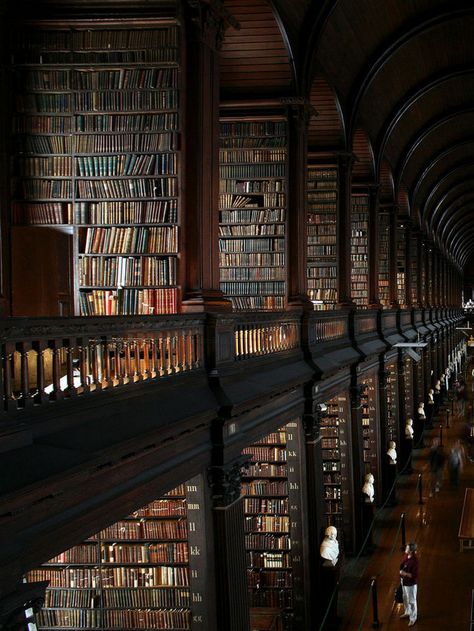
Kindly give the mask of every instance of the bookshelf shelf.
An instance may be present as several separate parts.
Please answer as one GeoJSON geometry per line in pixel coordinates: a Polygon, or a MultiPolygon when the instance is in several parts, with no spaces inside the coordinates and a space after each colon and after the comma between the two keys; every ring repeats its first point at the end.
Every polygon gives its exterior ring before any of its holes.
{"type": "Polygon", "coordinates": [[[336,167],[329,167],[309,165],[307,175],[307,202],[308,206],[307,225],[307,272],[308,294],[315,310],[331,310],[335,308],[337,301],[337,215],[338,191],[338,172],[336,167]]]}
{"type": "Polygon", "coordinates": [[[406,245],[406,229],[403,223],[397,226],[396,266],[397,270],[396,284],[397,288],[397,299],[399,304],[403,309],[406,305],[406,254],[407,250],[406,245]]]}
{"type": "Polygon", "coordinates": [[[297,542],[300,538],[299,521],[295,514],[299,509],[301,503],[298,489],[301,488],[298,468],[294,460],[299,458],[298,422],[291,422],[284,427],[262,439],[245,449],[243,453],[251,457],[251,463],[242,471],[245,481],[253,478],[253,482],[243,482],[242,491],[244,498],[244,517],[245,542],[247,553],[247,573],[251,607],[294,607],[296,599],[294,584],[298,583],[299,569],[298,564],[299,554],[297,542]],[[262,467],[266,472],[266,477],[253,477],[262,467]],[[279,475],[281,466],[285,467],[284,476],[279,475]]]}
{"type": "Polygon", "coordinates": [[[283,309],[286,301],[286,275],[285,271],[286,251],[287,126],[285,120],[249,120],[233,121],[222,119],[220,127],[220,183],[219,206],[219,235],[220,283],[222,292],[230,298],[235,310],[266,310],[283,309]]]}
{"type": "Polygon", "coordinates": [[[74,311],[81,315],[121,315],[177,313],[178,305],[180,140],[180,28],[176,19],[130,20],[105,25],[92,21],[81,21],[69,27],[39,21],[12,34],[12,69],[17,107],[13,120],[13,141],[16,151],[12,176],[12,221],[14,225],[58,227],[62,225],[73,226],[72,266],[74,311]],[[85,260],[92,253],[96,262],[101,255],[130,254],[140,256],[141,261],[130,265],[150,268],[147,258],[157,253],[156,271],[128,269],[127,274],[140,279],[123,283],[110,281],[108,267],[94,264],[94,281],[90,282],[90,270],[84,271],[85,260]],[[167,248],[156,242],[152,245],[115,247],[108,242],[109,236],[120,235],[122,229],[141,239],[160,239],[165,232],[172,241],[167,248]],[[100,233],[107,242],[103,248],[88,248],[87,234],[100,233]]]}
{"type": "Polygon", "coordinates": [[[369,219],[369,198],[368,194],[362,193],[353,193],[351,199],[351,289],[352,299],[359,308],[368,308],[368,276],[369,272],[368,265],[368,241],[369,219]]]}
{"type": "Polygon", "coordinates": [[[381,305],[385,308],[390,308],[390,216],[389,212],[380,212],[379,217],[379,242],[378,265],[378,295],[381,305]]]}
{"type": "Polygon", "coordinates": [[[387,436],[387,441],[396,441],[397,446],[400,444],[399,439],[398,416],[399,405],[398,386],[398,372],[397,359],[387,363],[385,370],[387,371],[386,393],[387,411],[387,426],[386,430],[387,436]]]}
{"type": "Polygon", "coordinates": [[[50,580],[46,595],[45,606],[37,616],[38,629],[74,629],[92,628],[104,631],[142,629],[166,629],[174,631],[189,631],[193,628],[191,612],[196,577],[201,573],[194,564],[192,549],[203,536],[190,517],[190,511],[200,504],[195,501],[200,492],[195,478],[118,522],[104,529],[84,542],[50,560],[40,568],[29,573],[27,580],[50,580]]]}
{"type": "Polygon", "coordinates": [[[348,400],[346,394],[342,392],[327,401],[327,414],[321,420],[320,432],[321,436],[322,462],[322,471],[326,520],[327,525],[335,526],[339,532],[345,533],[343,539],[348,546],[350,540],[351,512],[349,497],[350,487],[350,451],[348,429],[348,400]]]}

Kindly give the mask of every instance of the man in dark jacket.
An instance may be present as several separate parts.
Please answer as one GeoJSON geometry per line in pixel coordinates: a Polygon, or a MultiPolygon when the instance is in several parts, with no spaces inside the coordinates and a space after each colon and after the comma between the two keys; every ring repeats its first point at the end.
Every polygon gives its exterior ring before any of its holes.
{"type": "Polygon", "coordinates": [[[417,619],[417,593],[418,571],[418,560],[416,554],[417,547],[415,543],[409,543],[406,547],[405,552],[400,567],[400,575],[402,583],[404,611],[400,618],[409,618],[408,626],[413,626],[417,619]]]}

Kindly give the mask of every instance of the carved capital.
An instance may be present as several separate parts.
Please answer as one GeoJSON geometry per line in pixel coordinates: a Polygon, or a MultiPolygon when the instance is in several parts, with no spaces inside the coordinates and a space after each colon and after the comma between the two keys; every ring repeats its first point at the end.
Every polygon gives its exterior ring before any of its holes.
{"type": "Polygon", "coordinates": [[[194,28],[194,35],[203,43],[214,50],[220,50],[224,39],[226,26],[231,26],[236,29],[240,29],[240,24],[224,6],[221,0],[187,0],[188,9],[191,23],[194,28]]]}
{"type": "Polygon", "coordinates": [[[316,117],[318,114],[317,110],[311,104],[307,98],[294,96],[292,97],[282,97],[280,100],[281,103],[287,106],[289,120],[298,126],[303,126],[307,128],[312,117],[316,117]]]}
{"type": "Polygon", "coordinates": [[[212,491],[212,497],[215,507],[224,507],[230,505],[240,497],[241,493],[241,479],[242,475],[241,471],[243,467],[248,466],[250,459],[249,455],[242,455],[236,461],[222,465],[209,467],[208,472],[208,483],[212,491]]]}

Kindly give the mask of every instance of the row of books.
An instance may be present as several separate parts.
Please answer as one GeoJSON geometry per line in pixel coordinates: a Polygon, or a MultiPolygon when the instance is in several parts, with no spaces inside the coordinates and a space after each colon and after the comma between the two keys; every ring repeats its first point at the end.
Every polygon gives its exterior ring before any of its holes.
{"type": "Polygon", "coordinates": [[[282,281],[253,281],[243,282],[221,281],[220,286],[224,294],[230,296],[250,296],[255,295],[256,297],[284,295],[285,291],[285,283],[282,281]]]}
{"type": "Polygon", "coordinates": [[[122,566],[116,567],[108,566],[110,567],[103,567],[101,574],[102,587],[106,588],[113,587],[138,587],[189,586],[189,568],[182,566],[173,566],[167,567],[159,566],[137,567],[122,566]]]}
{"type": "Polygon", "coordinates": [[[234,180],[244,178],[271,178],[284,177],[286,174],[286,164],[276,163],[268,163],[270,164],[256,162],[251,164],[225,165],[221,164],[219,170],[220,178],[234,180]]]}
{"type": "Polygon", "coordinates": [[[72,224],[73,216],[73,203],[69,203],[61,202],[25,203],[17,202],[12,203],[12,221],[14,225],[44,225],[67,224],[72,224]]]}
{"type": "Polygon", "coordinates": [[[249,496],[284,496],[288,495],[288,485],[287,481],[273,481],[269,480],[254,480],[250,482],[246,482],[242,484],[242,493],[249,496]]]}
{"type": "Polygon", "coordinates": [[[105,156],[89,156],[85,157],[79,156],[75,158],[76,170],[76,176],[85,177],[120,176],[125,175],[129,176],[140,175],[176,175],[177,171],[177,164],[176,155],[172,153],[151,154],[120,154],[105,156]]]}
{"type": "Polygon", "coordinates": [[[284,252],[285,241],[284,238],[276,237],[277,238],[245,239],[228,239],[219,241],[219,252],[224,253],[263,253],[284,252]]]}
{"type": "Polygon", "coordinates": [[[259,463],[257,462],[247,466],[243,474],[247,477],[252,477],[257,478],[270,476],[273,477],[285,477],[287,474],[287,465],[278,465],[266,463],[259,463]]]}
{"type": "Polygon", "coordinates": [[[284,162],[287,157],[287,153],[286,149],[276,148],[269,148],[265,149],[241,149],[239,150],[221,149],[219,155],[221,163],[261,163],[284,162]]]}
{"type": "Polygon", "coordinates": [[[224,224],[220,224],[219,229],[219,236],[222,237],[245,236],[263,236],[272,235],[285,236],[285,228],[284,224],[278,223],[272,223],[254,224],[250,224],[228,225],[224,224]]]}
{"type": "MultiPolygon", "coordinates": [[[[74,159],[70,156],[49,156],[47,157],[20,157],[17,162],[17,173],[22,176],[63,177],[71,177],[73,172],[72,165],[74,159]]],[[[71,195],[65,195],[68,197],[71,195]]]]}
{"type": "Polygon", "coordinates": [[[248,583],[250,587],[255,587],[262,589],[266,587],[281,588],[291,588],[293,584],[291,573],[286,571],[271,571],[267,572],[261,569],[252,569],[247,572],[248,583]]]}
{"type": "Polygon", "coordinates": [[[81,291],[79,295],[80,303],[80,315],[85,316],[124,315],[138,315],[171,314],[177,312],[177,289],[172,288],[168,289],[124,289],[81,291]]]}
{"type": "Polygon", "coordinates": [[[187,536],[187,523],[186,519],[182,518],[181,519],[169,520],[162,519],[158,520],[153,520],[137,519],[135,522],[133,519],[120,521],[116,522],[112,525],[104,529],[97,534],[98,540],[113,540],[117,539],[121,540],[158,539],[181,539],[185,540],[187,536]]]}
{"type": "Polygon", "coordinates": [[[274,209],[272,208],[259,208],[255,210],[220,210],[220,225],[223,226],[227,224],[260,224],[283,223],[285,222],[285,209],[281,208],[274,209]]]}
{"type": "Polygon", "coordinates": [[[59,179],[22,179],[19,183],[18,189],[15,196],[26,200],[45,199],[71,199],[73,195],[73,186],[71,180],[59,179]]]}
{"type": "Polygon", "coordinates": [[[287,137],[283,135],[281,136],[236,136],[220,137],[220,145],[221,149],[243,149],[247,148],[252,149],[282,147],[287,147],[287,137]]]}
{"type": "Polygon", "coordinates": [[[178,142],[178,134],[170,132],[162,133],[138,133],[106,134],[60,135],[56,134],[46,135],[24,135],[15,137],[15,152],[25,154],[80,154],[93,154],[125,152],[159,152],[176,150],[178,142]]]}
{"type": "Polygon", "coordinates": [[[291,550],[291,541],[286,533],[275,534],[275,533],[268,532],[266,533],[246,533],[245,538],[245,545],[247,550],[291,550]]]}
{"type": "Polygon", "coordinates": [[[74,115],[72,119],[74,125],[71,131],[80,132],[114,133],[121,132],[154,132],[175,131],[179,131],[179,115],[177,111],[168,111],[157,113],[134,113],[133,115],[117,113],[108,114],[83,113],[74,115]]]}
{"type": "Polygon", "coordinates": [[[175,608],[190,607],[190,594],[187,588],[176,589],[144,588],[122,588],[118,589],[108,588],[103,590],[75,589],[50,589],[46,591],[44,607],[49,608],[88,608],[92,609],[105,608],[143,608],[147,609],[156,608],[175,608]]]}
{"type": "Polygon", "coordinates": [[[310,211],[321,210],[336,209],[337,190],[333,190],[315,191],[311,189],[307,191],[307,199],[310,206],[310,211]],[[321,203],[323,202],[332,202],[330,203],[321,203]]]}
{"type": "Polygon", "coordinates": [[[250,251],[248,252],[220,252],[219,259],[220,263],[220,267],[245,267],[268,266],[272,266],[285,267],[285,255],[283,251],[277,252],[254,252],[250,251]]]}
{"type": "Polygon", "coordinates": [[[248,566],[254,568],[290,568],[290,556],[288,552],[258,552],[254,550],[247,551],[248,566]]]}
{"type": "Polygon", "coordinates": [[[308,257],[335,257],[337,253],[337,245],[308,245],[308,257]]]}
{"type": "Polygon", "coordinates": [[[286,462],[287,458],[287,449],[282,447],[260,446],[255,446],[253,445],[244,449],[242,453],[252,455],[252,460],[257,464],[264,460],[265,462],[261,464],[268,464],[269,461],[286,462]]]}
{"type": "Polygon", "coordinates": [[[178,193],[178,182],[176,178],[172,177],[148,178],[141,177],[139,178],[120,179],[84,180],[77,180],[75,194],[76,198],[89,199],[112,199],[123,198],[127,199],[140,198],[176,197],[178,193]]]}
{"type": "Polygon", "coordinates": [[[73,51],[96,50],[112,51],[116,49],[159,49],[176,48],[179,43],[179,30],[176,25],[162,26],[157,25],[156,28],[107,29],[102,26],[96,29],[90,28],[38,30],[16,29],[12,35],[12,45],[15,49],[28,51],[33,50],[47,50],[64,52],[73,51]]]}
{"type": "Polygon", "coordinates": [[[254,441],[254,445],[263,445],[278,444],[283,446],[286,445],[286,432],[282,430],[278,430],[280,431],[269,433],[265,438],[260,440],[254,441]]]}
{"type": "Polygon", "coordinates": [[[153,564],[184,563],[188,563],[188,549],[186,543],[141,544],[134,544],[114,543],[110,545],[102,544],[100,548],[101,558],[101,563],[134,563],[153,564]]]}
{"type": "MultiPolygon", "coordinates": [[[[256,215],[250,214],[251,217],[255,217],[255,221],[285,221],[286,210],[284,207],[287,199],[283,193],[273,193],[266,192],[250,196],[226,193],[219,195],[219,209],[246,208],[260,208],[263,210],[258,210],[256,215]],[[263,217],[260,213],[264,212],[263,217]]],[[[222,220],[224,223],[229,221],[221,214],[222,220]]],[[[247,221],[246,215],[242,215],[242,221],[247,221]]],[[[235,221],[232,218],[231,222],[235,221]]]]}
{"type": "Polygon", "coordinates": [[[72,65],[76,65],[82,67],[92,64],[114,64],[159,63],[176,63],[179,59],[179,49],[170,47],[169,49],[114,50],[84,51],[71,52],[70,50],[47,51],[26,50],[16,51],[12,56],[12,62],[19,66],[24,65],[36,65],[40,66],[61,64],[72,65]]]}
{"type": "Polygon", "coordinates": [[[336,235],[337,233],[336,223],[335,220],[330,222],[312,224],[308,225],[308,229],[307,234],[313,236],[336,235]]]}
{"type": "Polygon", "coordinates": [[[231,193],[235,194],[270,193],[278,193],[286,190],[286,182],[282,179],[241,180],[231,179],[221,179],[219,185],[219,194],[231,193]]]}
{"type": "Polygon", "coordinates": [[[245,516],[244,527],[245,532],[256,532],[289,533],[289,516],[284,516],[258,515],[260,516],[245,516]]]}
{"type": "MultiPolygon", "coordinates": [[[[281,499],[269,498],[250,498],[248,497],[244,499],[244,512],[248,514],[260,513],[263,514],[271,513],[276,514],[281,514],[285,515],[288,514],[288,498],[281,499]]],[[[269,477],[273,475],[268,472],[269,477]]]]}
{"type": "Polygon", "coordinates": [[[220,281],[260,281],[264,280],[268,281],[273,280],[285,280],[286,274],[286,270],[281,267],[237,267],[231,268],[220,268],[220,281]]]}
{"type": "Polygon", "coordinates": [[[177,199],[169,199],[165,200],[137,201],[80,202],[74,203],[74,219],[76,224],[143,224],[166,223],[176,223],[178,219],[178,204],[177,199]]]}
{"type": "Polygon", "coordinates": [[[170,495],[168,497],[155,500],[144,507],[136,511],[132,515],[132,517],[159,517],[159,518],[167,516],[185,516],[187,511],[186,499],[184,497],[179,499],[170,495]]]}
{"type": "Polygon", "coordinates": [[[285,122],[263,121],[235,121],[231,122],[223,121],[220,124],[220,134],[221,138],[230,137],[230,138],[241,137],[245,138],[254,137],[266,137],[273,139],[278,136],[285,137],[287,132],[287,126],[285,122]]]}
{"type": "Polygon", "coordinates": [[[152,257],[139,258],[127,257],[79,257],[79,286],[118,287],[177,285],[177,262],[175,257],[164,258],[152,257]]]}
{"type": "MultiPolygon", "coordinates": [[[[148,67],[141,67],[101,68],[84,70],[80,68],[72,68],[66,75],[60,88],[69,89],[76,91],[92,90],[96,91],[107,90],[149,90],[174,87],[178,86],[178,69],[171,67],[148,67]]],[[[51,89],[47,87],[49,77],[47,77],[42,89],[51,89]]]]}
{"type": "Polygon", "coordinates": [[[337,268],[334,264],[329,266],[326,264],[314,265],[314,262],[311,267],[310,265],[307,270],[307,278],[310,279],[329,280],[337,278],[337,268]]]}
{"type": "Polygon", "coordinates": [[[105,608],[186,608],[190,606],[190,594],[189,589],[165,589],[155,588],[119,589],[107,588],[102,591],[101,596],[101,602],[105,608]]]}
{"type": "Polygon", "coordinates": [[[282,296],[245,296],[247,297],[230,296],[232,304],[234,310],[239,311],[250,311],[259,310],[266,311],[283,310],[285,307],[285,298],[282,296]]]}
{"type": "Polygon", "coordinates": [[[178,253],[178,226],[150,227],[112,227],[87,228],[84,240],[83,252],[86,254],[139,253],[178,253]]]}

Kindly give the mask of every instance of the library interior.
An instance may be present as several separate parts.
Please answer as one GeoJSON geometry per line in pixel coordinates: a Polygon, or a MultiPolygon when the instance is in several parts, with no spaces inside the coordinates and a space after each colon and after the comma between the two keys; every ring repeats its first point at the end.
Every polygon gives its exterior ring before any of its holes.
{"type": "Polygon", "coordinates": [[[474,3],[465,0],[71,0],[1,0],[0,163],[0,316],[1,320],[0,529],[0,629],[4,631],[346,631],[372,628],[465,631],[474,630],[474,324],[474,3]],[[403,603],[393,596],[401,583],[403,603]]]}

